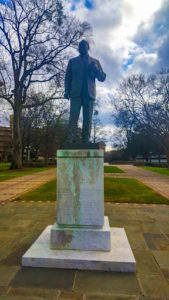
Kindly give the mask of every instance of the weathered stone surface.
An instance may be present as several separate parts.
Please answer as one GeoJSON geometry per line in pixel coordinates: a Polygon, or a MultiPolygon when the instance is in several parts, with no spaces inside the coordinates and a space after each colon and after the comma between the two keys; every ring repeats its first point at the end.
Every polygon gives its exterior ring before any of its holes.
{"type": "Polygon", "coordinates": [[[4,287],[8,286],[8,285],[17,272],[19,268],[18,266],[9,266],[11,267],[4,265],[0,265],[0,287],[4,287]]]}
{"type": "MultiPolygon", "coordinates": [[[[130,298],[128,300],[133,300],[133,296],[138,296],[135,300],[139,300],[138,297],[140,295],[139,283],[136,275],[131,273],[109,272],[101,272],[77,271],[76,278],[74,286],[74,290],[77,292],[85,293],[86,295],[90,295],[95,294],[95,298],[92,298],[92,300],[119,300],[126,300],[125,297],[129,296],[130,298]],[[98,298],[96,297],[102,295],[106,298],[98,298]],[[110,295],[112,299],[108,297],[110,295]]],[[[85,300],[90,300],[87,296],[85,300]]]]}
{"type": "Polygon", "coordinates": [[[103,159],[104,151],[100,149],[98,150],[58,150],[57,155],[57,199],[58,203],[57,210],[57,223],[64,225],[90,225],[98,226],[102,227],[104,223],[104,197],[103,174],[103,159]]]}
{"type": "Polygon", "coordinates": [[[110,251],[110,228],[109,224],[108,217],[103,218],[105,219],[104,225],[102,229],[92,228],[92,226],[84,227],[80,228],[76,227],[64,227],[60,226],[56,223],[52,226],[51,231],[51,248],[56,249],[70,249],[83,250],[104,251],[110,251]]]}
{"type": "Polygon", "coordinates": [[[165,299],[168,300],[169,291],[169,287],[164,277],[159,275],[139,274],[138,277],[143,293],[144,296],[154,297],[155,299],[159,297],[161,297],[161,299],[165,299]]]}
{"type": "Polygon", "coordinates": [[[54,250],[50,248],[50,232],[52,226],[48,226],[41,235],[31,247],[25,254],[22,258],[22,264],[23,266],[51,268],[77,269],[88,270],[118,271],[121,272],[134,272],[136,263],[132,252],[125,232],[123,228],[111,228],[111,251],[93,251],[71,250],[54,250]]]}
{"type": "Polygon", "coordinates": [[[91,149],[89,150],[94,149],[101,149],[105,150],[105,144],[103,143],[66,143],[62,145],[62,149],[76,149],[74,150],[81,149],[91,149]]]}

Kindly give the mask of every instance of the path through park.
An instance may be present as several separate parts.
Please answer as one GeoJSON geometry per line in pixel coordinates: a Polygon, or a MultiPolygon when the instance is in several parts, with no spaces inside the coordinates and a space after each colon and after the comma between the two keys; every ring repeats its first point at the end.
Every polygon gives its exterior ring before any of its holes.
{"type": "Polygon", "coordinates": [[[53,168],[52,169],[36,173],[31,175],[27,175],[8,180],[7,180],[0,182],[0,205],[16,198],[23,194],[24,194],[50,181],[56,177],[56,170],[57,169],[53,168]]]}
{"type": "MultiPolygon", "coordinates": [[[[27,175],[4,181],[0,182],[0,205],[12,200],[20,196],[21,195],[26,193],[52,180],[56,177],[56,171],[54,167],[53,169],[41,172],[36,173],[31,175],[27,175]]],[[[120,168],[126,172],[124,173],[117,173],[105,174],[106,177],[133,178],[137,179],[168,199],[169,199],[169,177],[164,175],[159,174],[140,168],[130,165],[119,165],[119,169],[120,168]]]]}
{"type": "Polygon", "coordinates": [[[124,173],[108,174],[104,175],[107,177],[111,177],[130,178],[134,178],[145,184],[166,198],[169,199],[169,176],[164,175],[160,174],[150,171],[146,170],[142,168],[136,167],[132,165],[118,165],[118,167],[124,171],[126,172],[124,173]]]}

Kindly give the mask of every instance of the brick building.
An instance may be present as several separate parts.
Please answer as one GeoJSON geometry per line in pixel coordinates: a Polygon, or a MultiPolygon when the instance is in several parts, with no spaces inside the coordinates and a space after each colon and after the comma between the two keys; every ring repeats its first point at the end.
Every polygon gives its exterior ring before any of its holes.
{"type": "Polygon", "coordinates": [[[10,118],[10,127],[8,127],[0,126],[0,162],[4,162],[8,161],[11,157],[12,153],[12,115],[10,118]]]}

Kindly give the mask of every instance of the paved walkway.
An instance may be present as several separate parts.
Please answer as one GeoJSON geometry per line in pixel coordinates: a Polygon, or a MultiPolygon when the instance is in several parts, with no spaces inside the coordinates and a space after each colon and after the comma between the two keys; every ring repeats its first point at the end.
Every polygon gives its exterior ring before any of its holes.
{"type": "Polygon", "coordinates": [[[119,168],[125,171],[125,173],[120,173],[112,174],[114,173],[109,174],[105,174],[106,177],[127,178],[134,178],[140,181],[148,186],[166,198],[169,199],[169,176],[163,175],[150,171],[146,170],[142,168],[136,167],[132,165],[118,165],[119,168]]]}
{"type": "Polygon", "coordinates": [[[137,272],[132,274],[128,273],[70,270],[21,267],[21,260],[22,256],[48,225],[54,223],[56,219],[56,203],[18,202],[14,201],[0,207],[0,300],[43,300],[47,299],[54,300],[122,300],[165,300],[169,299],[169,206],[156,205],[124,204],[105,204],[105,215],[109,216],[110,225],[113,227],[124,227],[126,232],[136,259],[136,264],[137,272]]]}
{"type": "Polygon", "coordinates": [[[56,170],[57,169],[53,168],[50,170],[44,171],[36,173],[31,175],[27,175],[20,177],[0,182],[0,205],[2,205],[5,201],[5,203],[14,199],[20,196],[21,195],[26,193],[33,189],[34,189],[50,181],[56,177],[56,170]]]}

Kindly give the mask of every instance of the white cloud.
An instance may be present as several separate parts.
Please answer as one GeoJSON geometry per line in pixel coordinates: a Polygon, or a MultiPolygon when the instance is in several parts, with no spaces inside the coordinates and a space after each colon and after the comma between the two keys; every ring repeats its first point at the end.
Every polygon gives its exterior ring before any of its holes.
{"type": "MultiPolygon", "coordinates": [[[[103,68],[107,75],[106,81],[102,83],[97,82],[97,96],[100,100],[100,116],[104,125],[105,126],[110,124],[111,111],[110,94],[112,94],[118,83],[122,77],[134,72],[139,72],[150,73],[157,70],[159,58],[159,51],[164,54],[164,50],[162,46],[166,40],[165,36],[157,36],[153,29],[153,26],[156,15],[162,10],[166,0],[93,0],[93,9],[87,9],[84,4],[83,0],[79,0],[74,11],[72,13],[83,21],[87,21],[92,25],[93,31],[93,36],[90,37],[91,43],[91,48],[90,55],[99,59],[103,68]],[[154,46],[152,49],[152,39],[154,46]],[[144,42],[142,39],[144,33],[144,42]],[[158,50],[161,44],[161,50],[158,50]]],[[[158,18],[162,21],[162,16],[158,18]]]]}
{"type": "MultiPolygon", "coordinates": [[[[141,25],[144,29],[152,26],[154,14],[162,7],[163,0],[113,0],[93,0],[94,5],[92,10],[87,9],[84,5],[84,1],[79,1],[76,6],[76,10],[72,12],[74,14],[83,21],[87,21],[93,26],[93,41],[91,47],[91,55],[95,56],[100,59],[107,74],[107,78],[105,85],[109,87],[123,75],[122,61],[129,59],[132,53],[137,58],[137,51],[140,52],[137,43],[133,40],[141,25]]],[[[149,57],[149,66],[151,67],[155,63],[156,55],[155,53],[150,53],[144,49],[144,54],[143,59],[149,57]]],[[[138,60],[140,60],[140,53],[138,53],[138,60]]]]}

